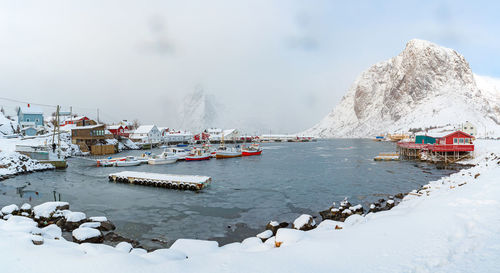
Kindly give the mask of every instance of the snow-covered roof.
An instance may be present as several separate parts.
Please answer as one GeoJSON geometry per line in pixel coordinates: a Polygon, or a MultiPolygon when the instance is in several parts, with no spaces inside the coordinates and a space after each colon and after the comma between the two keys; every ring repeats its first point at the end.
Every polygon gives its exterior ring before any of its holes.
{"type": "Polygon", "coordinates": [[[223,130],[223,133],[225,136],[233,134],[233,133],[235,134],[239,133],[235,130],[237,129],[225,129],[227,130],[223,130]]]}
{"type": "Polygon", "coordinates": [[[71,130],[75,130],[90,129],[96,128],[104,126],[104,124],[96,124],[96,125],[80,126],[74,127],[76,128],[71,128],[71,130]]]}
{"type": "Polygon", "coordinates": [[[122,125],[111,125],[107,126],[108,129],[113,130],[120,129],[118,128],[122,127],[122,125]]]}
{"type": "Polygon", "coordinates": [[[43,110],[40,108],[36,106],[32,106],[28,107],[26,106],[22,106],[21,105],[20,110],[23,114],[42,114],[43,116],[43,110]]]}
{"type": "Polygon", "coordinates": [[[68,117],[63,120],[64,121],[78,121],[85,118],[89,118],[85,116],[77,116],[75,117],[68,117]]]}
{"type": "Polygon", "coordinates": [[[157,126],[155,125],[142,125],[138,127],[134,132],[134,134],[143,134],[148,133],[155,127],[157,126]]]}

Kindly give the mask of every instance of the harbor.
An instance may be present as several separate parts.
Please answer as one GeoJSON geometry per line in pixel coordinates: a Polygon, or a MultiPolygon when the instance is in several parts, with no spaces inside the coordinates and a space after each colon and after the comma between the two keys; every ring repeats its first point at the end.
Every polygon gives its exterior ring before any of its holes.
{"type": "MultiPolygon", "coordinates": [[[[96,167],[96,162],[87,158],[68,158],[68,168],[64,170],[38,172],[9,178],[0,184],[0,192],[5,203],[18,203],[29,202],[34,205],[53,200],[54,192],[64,201],[70,201],[73,209],[84,212],[88,215],[105,215],[112,221],[123,236],[139,240],[144,245],[152,248],[163,247],[152,239],[162,238],[171,242],[178,238],[214,239],[223,244],[244,239],[259,233],[268,220],[289,221],[304,213],[315,215],[334,201],[343,199],[347,196],[353,204],[361,204],[366,207],[382,198],[418,188],[428,181],[438,179],[455,171],[437,169],[434,165],[423,162],[402,161],[398,162],[373,162],[373,155],[394,149],[394,143],[357,139],[340,139],[297,143],[262,143],[262,156],[239,157],[219,160],[212,158],[208,160],[158,165],[143,164],[127,167],[96,167]],[[109,176],[123,171],[146,173],[173,174],[186,174],[210,177],[212,182],[201,190],[177,190],[131,183],[109,182],[109,176]],[[311,199],[311,187],[316,189],[311,199]]],[[[131,156],[139,158],[146,150],[127,150],[113,156],[119,158],[131,156]]],[[[160,154],[165,149],[153,147],[151,154],[160,154]]]]}

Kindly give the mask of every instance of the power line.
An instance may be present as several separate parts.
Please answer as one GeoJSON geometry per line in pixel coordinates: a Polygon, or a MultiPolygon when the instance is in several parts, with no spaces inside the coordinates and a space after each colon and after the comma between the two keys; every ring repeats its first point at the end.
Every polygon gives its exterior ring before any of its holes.
{"type": "MultiPolygon", "coordinates": [[[[44,104],[40,103],[35,103],[16,99],[4,97],[0,97],[0,100],[3,100],[18,103],[34,105],[46,107],[57,108],[57,105],[44,104]]],[[[76,106],[68,106],[68,108],[71,107],[74,109],[78,109],[84,111],[82,112],[90,111],[92,112],[96,110],[96,108],[84,107],[76,106]]],[[[97,117],[99,120],[99,115],[103,115],[107,117],[117,121],[121,119],[117,119],[111,115],[104,113],[99,108],[98,112],[97,117]]]]}
{"type": "Polygon", "coordinates": [[[57,106],[55,105],[44,104],[28,102],[27,101],[23,101],[15,99],[8,98],[2,97],[0,97],[0,99],[13,102],[20,103],[30,104],[35,105],[47,107],[52,107],[57,108],[57,106]]]}

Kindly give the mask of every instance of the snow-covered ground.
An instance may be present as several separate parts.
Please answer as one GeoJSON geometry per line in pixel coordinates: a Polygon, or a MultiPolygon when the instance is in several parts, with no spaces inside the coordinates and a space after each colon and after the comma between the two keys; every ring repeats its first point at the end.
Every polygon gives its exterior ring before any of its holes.
{"type": "Polygon", "coordinates": [[[32,171],[36,171],[50,169],[55,168],[50,164],[42,164],[37,161],[30,158],[21,154],[14,152],[0,152],[0,175],[9,175],[26,172],[32,171]]]}
{"type": "Polygon", "coordinates": [[[6,221],[0,219],[0,272],[208,272],[428,272],[500,272],[500,182],[500,141],[478,139],[476,157],[472,162],[478,165],[436,181],[432,181],[416,194],[407,196],[393,209],[363,216],[353,214],[343,223],[326,220],[310,231],[303,231],[286,228],[279,229],[276,235],[263,243],[260,238],[252,237],[243,241],[219,247],[216,242],[185,239],[179,239],[168,249],[162,249],[147,253],[122,242],[116,248],[100,244],[78,244],[61,239],[56,240],[38,229],[31,219],[15,216],[6,221]],[[33,241],[39,242],[43,238],[43,245],[34,245],[33,241]]]}

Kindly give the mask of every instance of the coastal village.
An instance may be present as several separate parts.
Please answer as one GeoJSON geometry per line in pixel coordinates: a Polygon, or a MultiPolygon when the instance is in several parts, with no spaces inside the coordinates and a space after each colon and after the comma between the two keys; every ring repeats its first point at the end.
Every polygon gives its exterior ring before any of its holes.
{"type": "Polygon", "coordinates": [[[134,124],[126,120],[122,120],[111,124],[102,123],[98,120],[94,120],[84,115],[78,115],[71,112],[59,111],[56,123],[56,116],[47,116],[40,106],[28,104],[17,107],[17,116],[11,116],[9,128],[1,133],[3,138],[24,140],[42,138],[55,134],[68,134],[71,138],[71,143],[78,147],[82,155],[93,155],[93,156],[114,154],[124,149],[146,149],[163,145],[215,143],[241,143],[264,142],[302,142],[315,141],[315,137],[294,135],[273,135],[269,134],[257,135],[241,134],[238,129],[229,129],[207,128],[200,132],[193,132],[158,126],[153,124],[147,125],[134,124]]]}

